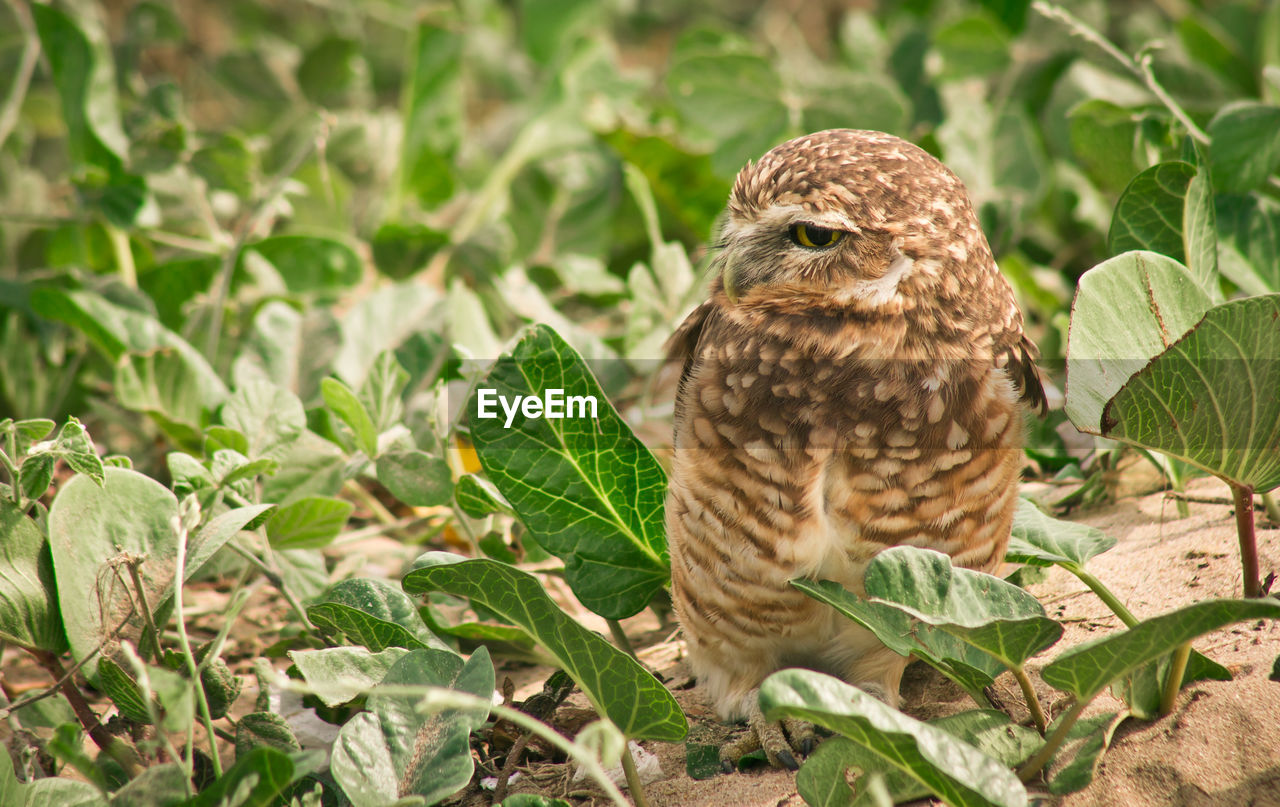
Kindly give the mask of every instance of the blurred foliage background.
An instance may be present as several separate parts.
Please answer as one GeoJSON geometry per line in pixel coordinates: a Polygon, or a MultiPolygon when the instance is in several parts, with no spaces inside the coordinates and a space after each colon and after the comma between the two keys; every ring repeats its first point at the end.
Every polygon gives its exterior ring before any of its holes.
{"type": "MultiPolygon", "coordinates": [[[[594,363],[606,391],[619,396],[630,375],[651,373],[666,336],[703,290],[706,249],[737,169],[785,138],[828,127],[875,128],[910,138],[944,160],[967,183],[1000,266],[1013,284],[1048,367],[1062,358],[1073,283],[1082,272],[1113,253],[1112,212],[1127,183],[1148,165],[1193,156],[1188,124],[1209,132],[1239,101],[1251,104],[1245,125],[1275,128],[1280,70],[1280,5],[1260,2],[1073,2],[1076,28],[1016,0],[884,3],[633,0],[456,0],[452,2],[257,0],[30,4],[5,0],[0,15],[0,416],[57,418],[77,413],[142,446],[154,437],[157,387],[119,370],[122,354],[178,344],[209,366],[177,372],[215,391],[185,404],[193,427],[207,425],[220,386],[266,376],[298,395],[323,434],[320,380],[330,374],[359,387],[379,352],[392,348],[418,384],[458,376],[458,357],[492,358],[524,323],[546,321],[594,363]]],[[[1256,293],[1276,289],[1277,192],[1266,170],[1255,182],[1217,188],[1221,265],[1228,284],[1256,293]]]]}

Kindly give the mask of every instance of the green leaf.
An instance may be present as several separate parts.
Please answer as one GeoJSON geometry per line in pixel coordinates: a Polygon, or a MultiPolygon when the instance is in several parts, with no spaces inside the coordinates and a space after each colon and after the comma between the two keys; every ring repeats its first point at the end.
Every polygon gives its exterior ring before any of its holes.
{"type": "MultiPolygon", "coordinates": [[[[1063,795],[1081,790],[1090,784],[1116,729],[1129,715],[1124,712],[1108,712],[1079,720],[1072,726],[1063,745],[1054,756],[1054,766],[1049,783],[1049,792],[1055,795],[1063,795]]],[[[1052,732],[1057,725],[1057,721],[1049,727],[1048,732],[1052,732]]]]}
{"type": "Polygon", "coordinates": [[[307,608],[308,618],[321,630],[332,635],[344,635],[375,653],[379,653],[389,647],[449,649],[423,623],[411,598],[388,581],[366,578],[343,580],[330,586],[322,596],[321,601],[307,608]]]}
{"type": "Polygon", "coordinates": [[[385,286],[363,297],[353,304],[342,319],[342,345],[333,363],[333,372],[351,388],[358,388],[364,383],[376,358],[385,350],[395,350],[414,334],[424,329],[424,323],[439,322],[442,314],[439,310],[440,294],[428,286],[413,281],[385,286]]]}
{"type": "Polygon", "coordinates": [[[85,781],[66,778],[44,778],[25,784],[18,782],[11,757],[7,754],[0,754],[0,803],[6,807],[107,807],[107,801],[96,787],[85,781]]]}
{"type": "Polygon", "coordinates": [[[332,36],[324,39],[308,50],[297,70],[298,84],[304,95],[313,103],[319,106],[334,109],[361,104],[366,101],[370,90],[368,66],[364,59],[360,42],[344,37],[332,36]]]}
{"type": "Polygon", "coordinates": [[[321,389],[326,406],[340,418],[351,430],[355,438],[357,447],[368,457],[377,458],[377,431],[369,414],[354,393],[347,386],[337,379],[327,378],[321,381],[321,389]]]}
{"type": "Polygon", "coordinates": [[[254,459],[265,457],[280,460],[287,468],[286,453],[306,429],[306,416],[301,401],[290,391],[269,382],[257,381],[242,385],[230,397],[221,409],[223,424],[242,433],[247,440],[249,449],[247,456],[254,459]]]}
{"type": "Polygon", "coordinates": [[[1259,186],[1280,167],[1280,107],[1249,101],[1231,103],[1220,109],[1208,126],[1208,133],[1211,139],[1209,153],[1213,169],[1214,184],[1219,191],[1227,193],[1249,191],[1259,186]]]}
{"type": "Polygon", "coordinates": [[[221,807],[229,802],[241,807],[271,807],[278,803],[277,798],[293,780],[295,773],[294,764],[288,755],[274,748],[261,745],[244,755],[220,778],[200,793],[191,803],[191,807],[221,807]]]}
{"type": "Polygon", "coordinates": [[[571,803],[562,799],[551,798],[537,794],[522,793],[509,796],[501,802],[501,807],[571,807],[571,803]]]}
{"type": "Polygon", "coordinates": [[[391,451],[378,457],[376,465],[378,480],[400,501],[411,506],[435,506],[449,503],[452,491],[452,472],[447,462],[442,458],[433,456],[418,450],[406,451],[391,451]]]}
{"type": "Polygon", "coordinates": [[[670,577],[662,514],[667,480],[660,465],[611,406],[580,356],[549,327],[539,325],[527,330],[509,354],[499,359],[476,389],[468,405],[472,437],[485,472],[541,546],[565,561],[565,579],[584,605],[607,618],[623,618],[640,612],[670,577]],[[515,401],[517,396],[531,396],[540,403],[549,390],[562,390],[564,418],[528,417],[515,413],[508,428],[499,400],[515,401]],[[496,391],[484,408],[486,390],[496,391]]]}
{"type": "Polygon", "coordinates": [[[1007,561],[1045,567],[1055,564],[1083,568],[1088,560],[1113,548],[1118,541],[1089,525],[1054,518],[1044,513],[1029,500],[1020,498],[1015,512],[1011,536],[1006,556],[1007,561]]]}
{"type": "Polygon", "coordinates": [[[1004,665],[990,655],[975,648],[939,628],[914,621],[908,613],[886,603],[869,601],[852,593],[833,581],[814,581],[799,579],[790,581],[792,586],[814,598],[829,605],[872,632],[887,647],[902,656],[913,655],[938,670],[976,698],[1004,669],[1004,665]]]}
{"type": "MultiPolygon", "coordinates": [[[[121,715],[143,725],[149,725],[151,720],[147,704],[148,695],[144,694],[132,676],[110,658],[102,658],[99,663],[98,671],[99,677],[99,685],[116,706],[121,715]]],[[[158,703],[153,705],[159,715],[160,708],[158,703]]]]}
{"type": "Polygon", "coordinates": [[[1182,220],[1182,234],[1187,267],[1200,286],[1207,291],[1214,302],[1222,302],[1219,279],[1218,257],[1219,249],[1218,244],[1214,188],[1204,160],[1200,160],[1201,168],[1188,185],[1182,220]]]}
{"type": "Polygon", "coordinates": [[[1146,251],[1134,251],[1109,259],[1081,275],[1073,304],[1067,351],[1066,412],[1077,429],[1099,435],[1103,430],[1103,410],[1111,399],[1139,370],[1195,325],[1211,306],[1210,299],[1183,265],[1167,257],[1146,251]]]}
{"type": "Polygon", "coordinates": [[[394,350],[389,349],[383,351],[376,357],[367,377],[359,390],[358,396],[373,422],[378,433],[382,433],[401,421],[404,409],[402,397],[411,378],[409,373],[400,363],[394,350]]]}
{"type": "Polygon", "coordinates": [[[58,596],[49,546],[36,523],[9,501],[0,501],[0,641],[59,654],[69,648],[60,613],[58,596]]]}
{"type": "Polygon", "coordinates": [[[1108,402],[1102,414],[1102,433],[1107,437],[1158,450],[1191,463],[1230,482],[1264,493],[1280,484],[1280,351],[1280,328],[1275,327],[1280,314],[1280,293],[1232,301],[1211,309],[1194,328],[1134,376],[1108,402]]]}
{"type": "Polygon", "coordinates": [[[760,704],[767,720],[776,720],[787,715],[819,724],[853,741],[874,756],[878,770],[901,772],[937,797],[956,807],[973,805],[1014,807],[1028,804],[1026,792],[1021,783],[1005,765],[941,729],[906,716],[860,690],[826,675],[808,670],[783,670],[767,678],[760,687],[760,704]]]}
{"type": "Polygon", "coordinates": [[[880,552],[867,567],[863,583],[867,594],[872,600],[889,604],[928,624],[933,625],[991,655],[1009,667],[1019,667],[1030,657],[1056,642],[1062,633],[1062,627],[1046,616],[1040,603],[1028,592],[995,576],[952,566],[949,557],[941,553],[910,546],[896,546],[880,552]]]}
{"type": "Polygon", "coordinates": [[[111,800],[111,807],[176,807],[186,801],[186,781],[187,775],[180,764],[169,762],[148,767],[114,794],[111,800]]]}
{"type": "Polygon", "coordinates": [[[1254,193],[1247,195],[1219,195],[1215,203],[1218,232],[1220,272],[1248,294],[1280,293],[1280,204],[1268,197],[1254,193]]]}
{"type": "Polygon", "coordinates": [[[941,26],[933,32],[933,46],[941,62],[936,77],[941,81],[960,79],[975,76],[985,76],[1005,68],[1010,62],[1011,43],[1009,37],[1001,27],[985,15],[971,15],[941,26]]]}
{"type": "Polygon", "coordinates": [[[99,29],[92,17],[73,18],[53,6],[42,5],[31,9],[32,18],[61,100],[62,118],[67,130],[67,142],[76,184],[87,201],[97,206],[113,224],[123,227],[130,226],[145,202],[147,194],[145,180],[124,170],[129,144],[120,125],[113,66],[105,33],[99,29]]]}
{"type": "Polygon", "coordinates": [[[350,701],[382,681],[392,666],[410,651],[401,647],[388,647],[376,654],[363,647],[336,647],[317,650],[301,650],[289,651],[290,657],[315,695],[328,706],[335,707],[350,701]]]}
{"type": "Polygon", "coordinates": [[[114,387],[117,398],[124,407],[148,414],[168,437],[181,447],[198,451],[203,443],[202,429],[207,422],[209,414],[221,404],[228,394],[222,383],[212,384],[199,367],[191,365],[181,353],[172,348],[163,348],[146,353],[127,353],[116,363],[114,387]]]}
{"type": "Polygon", "coordinates": [[[1108,248],[1113,256],[1131,250],[1147,250],[1165,255],[1183,264],[1187,262],[1183,238],[1183,223],[1188,187],[1197,174],[1196,168],[1186,162],[1172,161],[1157,164],[1141,172],[1130,181],[1117,202],[1108,237],[1108,248]]]}
{"type": "MultiPolygon", "coordinates": [[[[474,769],[468,735],[486,721],[488,709],[472,710],[448,709],[425,715],[418,710],[419,696],[380,694],[376,690],[368,696],[368,711],[356,715],[342,727],[332,750],[331,772],[355,807],[383,807],[399,798],[416,794],[431,805],[469,783],[474,769]]],[[[494,671],[487,651],[481,647],[465,662],[454,653],[436,650],[415,650],[394,663],[383,680],[383,685],[427,685],[451,688],[489,700],[494,690],[494,671]]]]}
{"type": "MultiPolygon", "coordinates": [[[[807,760],[796,778],[797,789],[809,805],[829,805],[833,807],[876,804],[861,778],[855,783],[858,787],[856,797],[846,778],[846,771],[852,768],[864,772],[883,773],[886,787],[897,803],[923,798],[930,792],[910,776],[898,771],[886,771],[875,753],[844,737],[835,737],[823,742],[807,760]]],[[[1006,766],[1016,766],[1031,756],[1045,741],[1032,729],[1014,724],[1006,714],[992,710],[972,710],[927,722],[928,724],[972,745],[1006,766]]]]}
{"type": "Polygon", "coordinates": [[[431,209],[450,198],[454,189],[453,169],[448,158],[457,146],[462,130],[463,104],[460,55],[464,42],[450,26],[424,23],[418,24],[411,48],[403,128],[405,134],[401,148],[401,189],[413,194],[422,205],[431,209]]]}
{"type": "Polygon", "coordinates": [[[423,225],[388,222],[379,227],[370,242],[374,263],[379,272],[395,280],[403,280],[425,268],[432,257],[442,248],[448,244],[448,234],[423,225]]]}
{"type": "Polygon", "coordinates": [[[155,318],[137,311],[119,306],[96,294],[84,290],[68,291],[50,288],[39,288],[31,294],[32,307],[42,316],[64,322],[80,331],[114,364],[127,352],[144,353],[170,347],[179,355],[194,379],[198,381],[202,399],[220,399],[226,396],[225,386],[203,355],[178,335],[166,328],[155,318]]]}
{"type": "Polygon", "coordinates": [[[688,52],[678,48],[665,81],[674,106],[682,119],[701,137],[718,144],[712,156],[712,167],[721,177],[733,177],[748,160],[756,158],[785,138],[788,124],[788,110],[782,99],[781,80],[769,61],[751,53],[699,49],[688,52]]]}
{"type": "Polygon", "coordinates": [[[460,478],[454,488],[454,496],[460,509],[469,516],[479,519],[494,513],[514,514],[511,508],[494,485],[483,477],[476,474],[466,474],[460,478]]]}
{"type": "Polygon", "coordinates": [[[236,722],[235,746],[237,759],[242,759],[256,748],[263,746],[272,748],[285,753],[300,751],[302,747],[288,723],[282,716],[271,712],[260,711],[249,713],[236,722]]]}
{"type": "Polygon", "coordinates": [[[1103,188],[1119,190],[1126,186],[1140,166],[1135,165],[1134,152],[1137,125],[1131,110],[1101,98],[1090,98],[1076,105],[1067,113],[1071,151],[1090,177],[1103,188]]]}
{"type": "Polygon", "coordinates": [[[579,685],[600,714],[606,716],[629,738],[677,742],[687,734],[687,722],[673,696],[635,660],[576,622],[555,605],[535,577],[505,564],[487,559],[461,560],[447,553],[428,553],[417,560],[418,567],[403,578],[404,590],[416,594],[439,590],[474,601],[528,632],[579,685]]]}
{"type": "Polygon", "coordinates": [[[232,132],[227,132],[210,138],[206,145],[194,151],[190,159],[191,169],[208,183],[211,188],[226,190],[245,198],[252,198],[259,181],[261,172],[258,156],[243,136],[232,132]]]}
{"type": "Polygon", "coordinates": [[[1194,604],[1170,613],[1144,621],[1125,631],[1096,639],[1066,650],[1042,670],[1042,679],[1050,685],[1071,693],[1084,700],[1090,699],[1116,679],[1200,636],[1232,623],[1254,619],[1280,618],[1280,602],[1264,599],[1250,600],[1211,600],[1194,604]]]}
{"type": "Polygon", "coordinates": [[[247,246],[245,251],[252,251],[269,261],[283,279],[289,291],[296,293],[322,293],[333,294],[356,285],[362,277],[362,264],[354,250],[344,242],[329,238],[301,235],[281,235],[267,238],[247,246]]]}
{"type": "MultiPolygon", "coordinates": [[[[140,473],[120,468],[106,468],[103,487],[82,475],[74,477],[61,490],[49,510],[49,537],[62,617],[73,656],[86,662],[82,668],[90,681],[97,680],[98,649],[106,637],[122,626],[121,636],[136,640],[142,630],[142,620],[133,604],[137,596],[126,568],[115,566],[124,553],[145,557],[138,569],[149,603],[157,604],[175,576],[176,540],[173,524],[178,514],[178,501],[169,490],[140,473]]],[[[156,622],[162,625],[167,614],[157,612],[156,622]]]]}
{"type": "Polygon", "coordinates": [[[276,509],[266,523],[267,536],[272,546],[278,549],[312,549],[325,547],[341,532],[354,508],[352,503],[337,498],[309,496],[295,500],[276,509]]]}

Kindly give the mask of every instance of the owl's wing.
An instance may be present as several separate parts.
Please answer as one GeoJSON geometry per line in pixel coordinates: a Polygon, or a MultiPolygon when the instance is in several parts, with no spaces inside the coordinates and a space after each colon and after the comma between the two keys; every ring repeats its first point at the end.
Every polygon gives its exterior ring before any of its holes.
{"type": "Polygon", "coordinates": [[[1048,411],[1048,404],[1040,372],[1035,362],[1038,355],[1038,348],[1025,334],[1021,334],[1017,343],[1010,346],[1000,359],[1000,364],[1006,368],[1019,390],[1021,400],[1044,416],[1048,411]]]}
{"type": "Polygon", "coordinates": [[[709,321],[713,319],[716,307],[713,300],[708,300],[693,310],[667,340],[664,346],[667,355],[666,360],[667,364],[681,363],[682,367],[679,380],[679,388],[683,388],[691,368],[704,332],[709,321]]]}

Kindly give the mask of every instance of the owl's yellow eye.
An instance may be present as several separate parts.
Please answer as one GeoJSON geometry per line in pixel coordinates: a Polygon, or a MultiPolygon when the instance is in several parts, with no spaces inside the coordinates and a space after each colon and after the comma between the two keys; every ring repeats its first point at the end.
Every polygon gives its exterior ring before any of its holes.
{"type": "Polygon", "coordinates": [[[797,245],[808,248],[821,249],[833,246],[841,240],[845,234],[843,231],[819,227],[812,224],[796,223],[789,228],[789,238],[797,245]]]}

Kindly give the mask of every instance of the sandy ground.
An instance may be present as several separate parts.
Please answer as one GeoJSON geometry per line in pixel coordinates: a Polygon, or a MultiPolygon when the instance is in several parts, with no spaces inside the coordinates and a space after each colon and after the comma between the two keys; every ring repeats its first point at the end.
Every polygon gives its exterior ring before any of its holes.
{"type": "MultiPolygon", "coordinates": [[[[1200,638],[1195,648],[1232,670],[1231,682],[1203,682],[1184,688],[1174,714],[1151,723],[1131,719],[1120,725],[1090,787],[1065,797],[1052,797],[1032,786],[1033,803],[1066,807],[1163,807],[1170,804],[1200,807],[1280,806],[1280,683],[1268,679],[1280,650],[1280,622],[1239,624],[1200,638]]],[[[1191,503],[1191,517],[1179,520],[1174,504],[1161,494],[1131,497],[1071,517],[1098,528],[1120,541],[1116,547],[1091,561],[1088,567],[1142,620],[1208,598],[1240,596],[1240,573],[1237,542],[1228,489],[1214,479],[1192,481],[1188,494],[1224,503],[1191,503]]],[[[685,776],[684,748],[676,744],[644,743],[660,759],[662,774],[645,789],[653,807],[800,807],[793,773],[777,770],[757,770],[696,781],[685,776]]],[[[1061,696],[1038,681],[1038,670],[1067,648],[1124,627],[1076,577],[1055,567],[1045,581],[1030,587],[1053,617],[1065,623],[1063,640],[1028,664],[1045,704],[1061,696]]],[[[682,642],[639,617],[626,623],[630,634],[646,646],[640,657],[668,680],[689,717],[694,741],[717,745],[738,730],[718,723],[696,688],[684,688],[690,677],[681,660],[682,642]]],[[[942,677],[918,664],[910,668],[903,690],[903,708],[918,717],[927,718],[973,707],[970,701],[942,677]]],[[[1280,529],[1259,513],[1258,540],[1263,574],[1280,568],[1280,529]]],[[[548,768],[533,769],[538,786],[512,787],[561,796],[582,791],[548,768]]],[[[1007,674],[997,681],[997,690],[1015,717],[1025,718],[1021,695],[1007,674]]],[[[1092,704],[1088,714],[1119,710],[1121,703],[1105,693],[1092,704]]],[[[524,688],[536,688],[534,673],[524,688]]]]}

